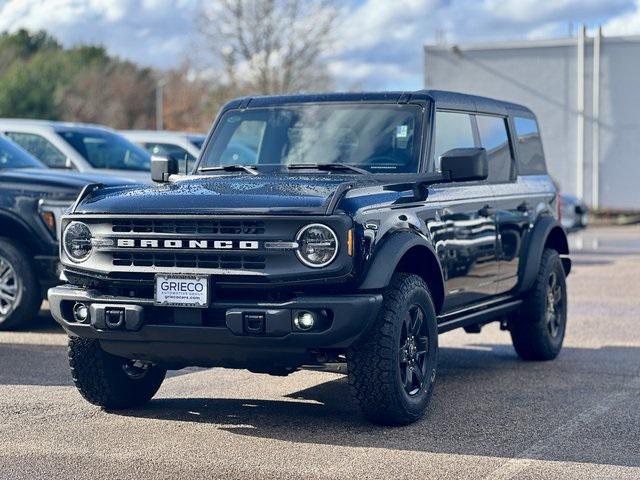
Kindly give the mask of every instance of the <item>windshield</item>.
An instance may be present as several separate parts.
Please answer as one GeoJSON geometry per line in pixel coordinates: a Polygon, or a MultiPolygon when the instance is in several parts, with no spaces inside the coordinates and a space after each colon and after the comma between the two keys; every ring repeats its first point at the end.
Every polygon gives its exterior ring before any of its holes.
{"type": "Polygon", "coordinates": [[[150,170],[150,154],[140,147],[132,143],[120,135],[107,131],[88,129],[76,129],[72,130],[58,130],[57,133],[61,136],[96,169],[112,169],[146,171],[150,170]]]}
{"type": "Polygon", "coordinates": [[[43,164],[34,158],[21,148],[5,138],[0,137],[0,169],[27,168],[44,168],[43,164]]]}
{"type": "Polygon", "coordinates": [[[371,173],[409,173],[418,171],[420,149],[421,107],[413,105],[388,105],[316,104],[252,109],[225,113],[216,129],[199,165],[201,169],[227,165],[264,165],[289,166],[335,164],[344,164],[357,167],[371,173]]]}

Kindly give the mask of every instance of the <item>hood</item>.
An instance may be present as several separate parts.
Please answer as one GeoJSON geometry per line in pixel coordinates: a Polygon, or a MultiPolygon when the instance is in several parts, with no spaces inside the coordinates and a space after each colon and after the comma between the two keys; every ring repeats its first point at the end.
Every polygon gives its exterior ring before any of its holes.
{"type": "Polygon", "coordinates": [[[227,213],[256,214],[325,214],[331,198],[340,184],[346,182],[353,183],[355,178],[341,175],[303,175],[299,176],[268,174],[253,176],[245,174],[225,174],[214,176],[202,176],[186,177],[170,183],[153,186],[120,187],[99,189],[87,196],[78,207],[77,212],[86,213],[143,214],[204,214],[227,213]]]}
{"type": "Polygon", "coordinates": [[[101,183],[107,186],[134,184],[134,181],[108,175],[74,172],[64,170],[44,168],[28,168],[23,169],[12,169],[4,170],[0,169],[0,183],[5,184],[13,183],[28,186],[38,186],[54,188],[78,190],[82,189],[86,185],[92,183],[101,183]]]}

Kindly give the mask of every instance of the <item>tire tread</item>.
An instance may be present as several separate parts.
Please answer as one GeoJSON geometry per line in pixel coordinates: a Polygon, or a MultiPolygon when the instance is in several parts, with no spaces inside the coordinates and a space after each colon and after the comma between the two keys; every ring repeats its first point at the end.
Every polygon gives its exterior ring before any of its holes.
{"type": "Polygon", "coordinates": [[[107,409],[120,409],[140,406],[148,402],[158,390],[164,378],[166,371],[159,367],[153,365],[143,378],[136,380],[128,379],[121,367],[122,359],[109,354],[101,349],[98,340],[75,337],[70,337],[68,345],[68,358],[73,381],[80,394],[89,402],[107,409]]]}
{"type": "Polygon", "coordinates": [[[523,359],[529,361],[547,361],[556,358],[562,346],[562,341],[557,346],[551,341],[544,318],[546,306],[546,297],[547,279],[550,272],[554,268],[564,272],[558,252],[552,249],[544,249],[539,270],[533,288],[526,296],[518,318],[510,318],[509,327],[513,345],[518,355],[523,359]]]}

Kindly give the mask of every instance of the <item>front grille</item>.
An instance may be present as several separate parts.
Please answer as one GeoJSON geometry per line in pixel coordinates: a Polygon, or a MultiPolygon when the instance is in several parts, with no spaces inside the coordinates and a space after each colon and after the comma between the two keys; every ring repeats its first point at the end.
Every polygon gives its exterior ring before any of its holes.
{"type": "Polygon", "coordinates": [[[249,255],[245,254],[239,255],[230,254],[192,253],[161,253],[113,252],[112,264],[116,266],[161,267],[203,268],[204,269],[236,269],[261,270],[265,268],[266,264],[266,260],[264,256],[258,255],[249,255]]]}
{"type": "Polygon", "coordinates": [[[112,232],[117,233],[154,233],[167,234],[171,233],[186,234],[212,234],[235,235],[259,235],[265,233],[264,222],[257,220],[189,220],[169,219],[165,220],[161,219],[115,219],[112,225],[112,232]]]}

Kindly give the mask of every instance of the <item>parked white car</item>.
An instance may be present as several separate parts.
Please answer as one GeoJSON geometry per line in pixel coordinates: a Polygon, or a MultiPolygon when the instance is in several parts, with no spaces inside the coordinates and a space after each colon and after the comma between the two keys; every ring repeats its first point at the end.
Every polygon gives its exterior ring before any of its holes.
{"type": "Polygon", "coordinates": [[[130,141],[112,129],[98,125],[22,119],[0,119],[0,131],[50,168],[67,169],[85,173],[113,174],[128,179],[147,183],[151,182],[150,171],[150,155],[146,150],[130,141]]]}
{"type": "Polygon", "coordinates": [[[201,149],[206,138],[206,135],[183,132],[144,130],[125,130],[119,132],[133,142],[141,146],[154,155],[165,156],[170,156],[179,161],[180,172],[184,172],[191,169],[199,155],[201,149]],[[187,163],[185,166],[185,159],[187,163]]]}

